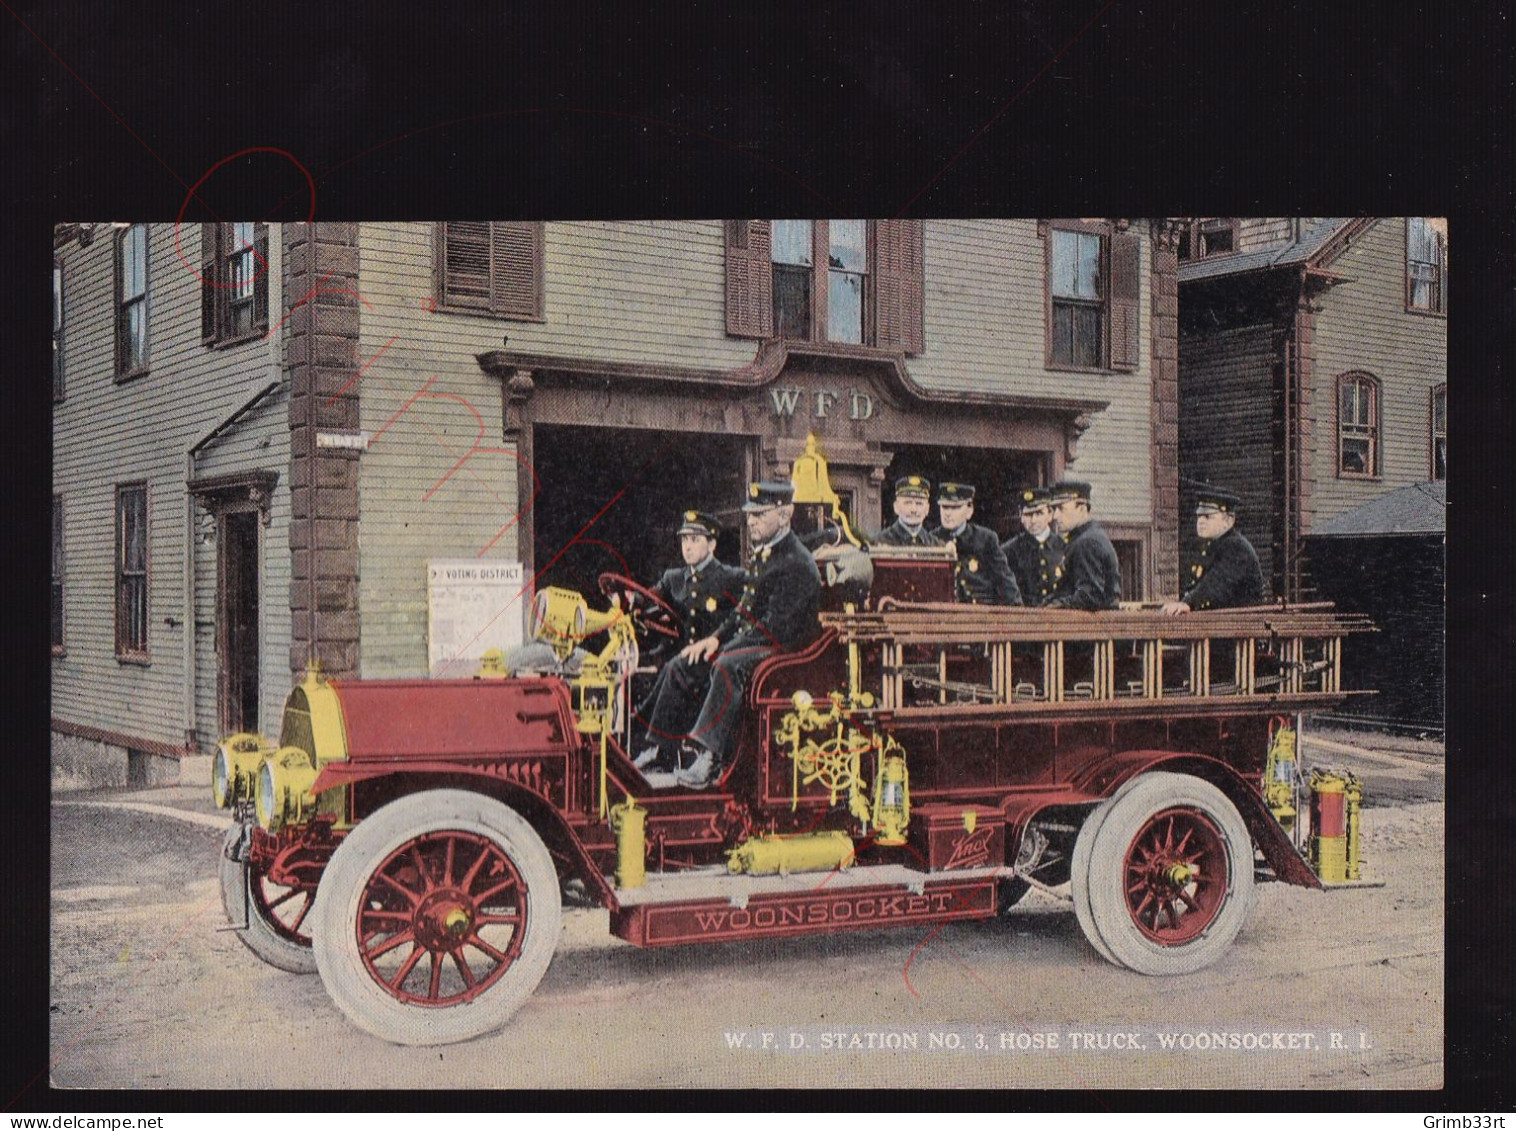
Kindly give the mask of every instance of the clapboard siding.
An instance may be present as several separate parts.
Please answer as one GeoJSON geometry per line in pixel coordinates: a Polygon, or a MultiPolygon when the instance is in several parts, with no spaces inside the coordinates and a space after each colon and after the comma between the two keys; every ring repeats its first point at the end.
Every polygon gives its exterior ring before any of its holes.
{"type": "MultiPolygon", "coordinates": [[[[66,656],[53,660],[52,714],[60,719],[156,742],[180,744],[189,726],[208,736],[215,731],[214,667],[206,667],[206,629],[197,633],[197,690],[193,720],[186,719],[183,633],[213,613],[205,571],[214,569],[214,542],[195,543],[195,615],[184,609],[185,455],[191,446],[279,374],[278,341],[258,341],[222,350],[207,349],[200,340],[200,282],[185,263],[200,264],[200,225],[185,225],[181,243],[183,262],[175,252],[173,225],[152,224],[149,231],[149,374],[121,385],[114,382],[113,283],[114,233],[103,224],[89,248],[72,243],[56,253],[66,268],[66,400],[54,407],[54,492],[64,495],[68,552],[65,570],[66,656]],[[114,647],[114,485],[138,480],[149,486],[149,665],[121,664],[114,647]]],[[[268,406],[200,460],[200,475],[255,468],[283,473],[288,463],[287,425],[282,412],[268,406]]],[[[287,604],[279,577],[288,557],[271,526],[264,551],[266,638],[287,637],[287,604]]],[[[281,701],[287,676],[265,644],[265,715],[281,701]]],[[[279,247],[272,241],[271,306],[279,308],[279,247]]]]}
{"type": "Polygon", "coordinates": [[[927,388],[985,390],[1026,395],[1071,396],[1110,401],[1078,443],[1078,459],[1069,471],[1093,484],[1096,514],[1107,520],[1148,524],[1151,520],[1151,355],[1150,246],[1142,240],[1140,312],[1141,362],[1136,371],[1121,373],[1074,373],[1050,370],[1045,365],[1044,250],[1035,219],[1004,220],[929,220],[925,222],[925,351],[907,363],[912,376],[927,388]]]}
{"type": "Polygon", "coordinates": [[[1376,220],[1332,265],[1331,270],[1348,280],[1320,297],[1316,328],[1312,378],[1315,423],[1311,448],[1312,487],[1307,528],[1395,488],[1430,479],[1430,395],[1433,388],[1446,382],[1446,317],[1406,312],[1404,292],[1405,218],[1376,220]],[[1370,372],[1381,384],[1381,474],[1377,480],[1339,479],[1336,466],[1336,377],[1351,370],[1370,372]]]}
{"type": "Polygon", "coordinates": [[[1270,410],[1277,334],[1271,325],[1261,324],[1180,336],[1180,507],[1182,572],[1198,550],[1192,520],[1196,484],[1205,483],[1230,489],[1242,496],[1242,513],[1237,527],[1256,547],[1266,580],[1272,576],[1272,539],[1273,427],[1270,410]]]}
{"type": "MultiPolygon", "coordinates": [[[[1289,218],[1241,218],[1239,222],[1238,251],[1243,252],[1259,250],[1265,247],[1288,242],[1293,236],[1293,221],[1289,218]]],[[[1308,226],[1309,221],[1301,220],[1302,227],[1308,226]]]]}

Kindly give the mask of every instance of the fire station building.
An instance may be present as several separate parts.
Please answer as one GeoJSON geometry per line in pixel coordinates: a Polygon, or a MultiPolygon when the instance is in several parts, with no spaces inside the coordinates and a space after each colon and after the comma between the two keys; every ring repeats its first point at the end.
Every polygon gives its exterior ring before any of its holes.
{"type": "Polygon", "coordinates": [[[601,571],[647,580],[678,559],[673,532],[682,509],[709,510],[729,522],[719,555],[740,560],[742,487],[751,478],[783,476],[814,435],[853,529],[871,532],[892,521],[892,482],[906,472],[976,484],[976,520],[1006,537],[1017,529],[1012,491],[1072,472],[1094,484],[1095,509],[1117,547],[1127,598],[1177,593],[1179,512],[1178,244],[1186,225],[1145,219],[711,221],[60,225],[55,241],[52,717],[55,780],[154,781],[231,730],[275,727],[288,686],[314,657],[329,673],[373,678],[429,675],[429,562],[521,563],[526,578],[591,593],[601,571]]]}

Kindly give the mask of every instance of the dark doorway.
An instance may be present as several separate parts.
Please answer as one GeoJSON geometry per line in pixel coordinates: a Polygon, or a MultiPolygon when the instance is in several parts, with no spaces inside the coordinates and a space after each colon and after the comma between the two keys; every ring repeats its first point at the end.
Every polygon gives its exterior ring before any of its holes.
{"type": "Polygon", "coordinates": [[[1041,485],[1047,483],[1047,453],[952,447],[909,446],[898,448],[885,474],[882,526],[894,521],[893,498],[894,483],[901,475],[918,474],[926,476],[933,484],[932,510],[926,524],[932,529],[941,524],[936,502],[938,488],[943,481],[963,482],[974,486],[976,491],[973,523],[990,528],[1003,540],[1021,530],[1015,492],[1024,485],[1041,485]]]}
{"type": "Polygon", "coordinates": [[[596,578],[604,571],[623,573],[644,584],[653,584],[664,570],[682,563],[675,534],[684,509],[698,509],[715,515],[724,525],[716,556],[730,564],[741,563],[741,504],[751,461],[751,443],[746,437],[571,426],[537,425],[533,433],[534,463],[541,489],[534,505],[535,542],[530,562],[539,588],[551,585],[581,592],[596,608],[602,605],[596,578]]]}
{"type": "Polygon", "coordinates": [[[218,544],[217,646],[220,663],[219,714],[222,733],[257,730],[259,710],[259,592],[259,515],[252,511],[233,511],[220,514],[218,544]]]}

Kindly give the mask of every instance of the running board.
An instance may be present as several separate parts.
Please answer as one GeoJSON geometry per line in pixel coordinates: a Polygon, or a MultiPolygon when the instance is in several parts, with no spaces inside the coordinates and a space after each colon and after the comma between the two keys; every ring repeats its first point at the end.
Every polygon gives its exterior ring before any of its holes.
{"type": "Polygon", "coordinates": [[[1011,874],[1010,868],[983,868],[931,874],[898,865],[876,865],[829,872],[771,876],[730,875],[723,867],[677,874],[651,874],[645,887],[616,890],[620,908],[611,914],[611,933],[637,946],[650,947],[761,937],[779,937],[991,917],[996,914],[998,880],[1011,874]]]}

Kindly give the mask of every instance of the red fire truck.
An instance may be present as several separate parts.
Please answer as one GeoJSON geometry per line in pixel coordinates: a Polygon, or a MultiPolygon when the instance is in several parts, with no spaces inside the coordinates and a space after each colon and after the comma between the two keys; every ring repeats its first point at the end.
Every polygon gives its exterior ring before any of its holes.
{"type": "MultiPolygon", "coordinates": [[[[1309,886],[1356,878],[1356,781],[1335,775],[1315,784],[1309,835],[1295,745],[1302,714],[1341,703],[1341,638],[1373,626],[1322,606],[1267,606],[1166,617],[1150,605],[1099,613],[954,604],[952,548],[862,550],[846,544],[817,554],[826,579],[821,634],[808,648],[764,661],[734,709],[742,712],[735,757],[711,789],[652,788],[628,755],[640,634],[670,627],[649,592],[638,613],[596,612],[580,594],[545,588],[531,602],[531,633],[559,656],[603,640],[572,677],[486,665],[466,679],[343,680],[311,670],[288,697],[277,742],[255,733],[225,738],[214,762],[215,799],[235,812],[220,864],[225,906],[243,941],[264,960],[291,972],[319,971],[331,996],[357,1025],[394,1043],[440,1045],[500,1028],[537,985],[553,957],[566,896],[609,908],[611,932],[635,946],[656,947],[991,918],[1034,888],[1067,889],[1084,935],[1104,959],[1147,975],[1183,974],[1218,960],[1247,920],[1259,879],[1309,886]]],[[[603,576],[606,594],[641,589],[626,577],[603,576]]]]}

